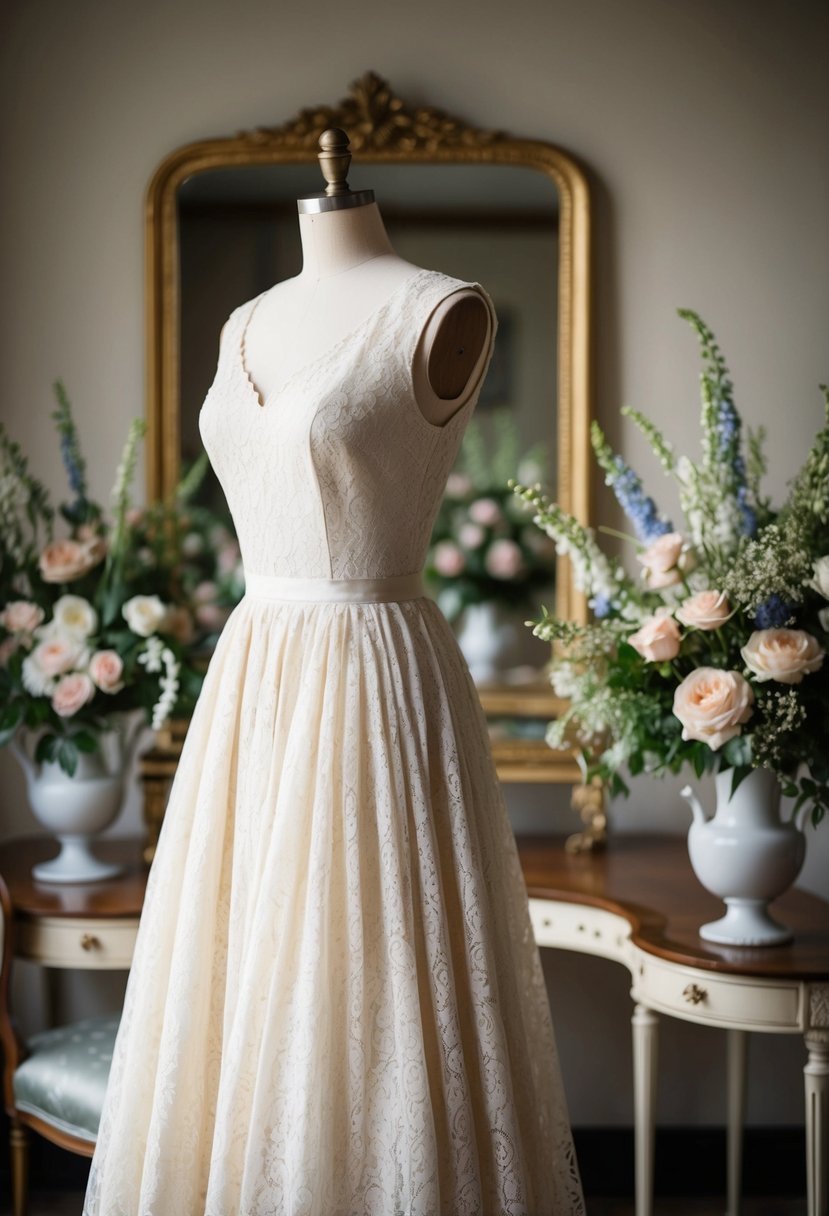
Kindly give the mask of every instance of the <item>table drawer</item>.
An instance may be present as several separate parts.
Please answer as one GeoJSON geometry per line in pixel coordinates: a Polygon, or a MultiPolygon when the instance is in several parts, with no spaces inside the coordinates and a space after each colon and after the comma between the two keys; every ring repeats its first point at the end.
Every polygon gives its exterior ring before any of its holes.
{"type": "Polygon", "coordinates": [[[637,951],[632,964],[633,984],[631,996],[636,1000],[655,1010],[677,1015],[686,1020],[727,1027],[738,1026],[745,1030],[793,1032],[802,1028],[802,988],[795,980],[789,983],[732,976],[727,977],[668,963],[637,951]]]}
{"type": "Polygon", "coordinates": [[[625,962],[631,926],[625,918],[600,908],[584,905],[563,903],[531,897],[529,904],[535,939],[538,945],[575,950],[625,962]]]}
{"type": "Polygon", "coordinates": [[[138,926],[138,919],[71,919],[47,917],[35,921],[21,920],[16,925],[15,955],[47,966],[98,969],[130,969],[138,926]]]}

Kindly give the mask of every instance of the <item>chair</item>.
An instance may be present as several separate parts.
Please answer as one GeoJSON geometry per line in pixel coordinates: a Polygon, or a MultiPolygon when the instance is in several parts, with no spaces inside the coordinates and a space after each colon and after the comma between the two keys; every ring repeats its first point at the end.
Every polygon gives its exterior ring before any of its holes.
{"type": "Polygon", "coordinates": [[[26,1216],[28,1201],[28,1154],[30,1131],[75,1154],[93,1156],[114,1042],[120,1018],[112,1015],[89,1018],[37,1033],[24,1042],[17,1031],[10,1009],[10,983],[13,954],[13,912],[8,888],[0,876],[0,903],[2,910],[0,929],[0,1039],[3,1050],[3,1091],[5,1107],[11,1121],[10,1142],[13,1216],[26,1216]]]}

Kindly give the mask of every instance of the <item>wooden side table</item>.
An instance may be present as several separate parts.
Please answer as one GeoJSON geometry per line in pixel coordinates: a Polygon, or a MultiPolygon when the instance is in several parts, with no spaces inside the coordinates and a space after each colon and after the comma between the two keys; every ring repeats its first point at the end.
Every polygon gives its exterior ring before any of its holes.
{"type": "Polygon", "coordinates": [[[808,1216],[827,1216],[829,1206],[829,902],[793,889],[774,904],[781,920],[793,929],[796,939],[789,945],[771,948],[720,947],[699,938],[698,926],[720,914],[722,904],[702,888],[689,865],[685,837],[615,836],[606,852],[589,856],[571,855],[550,838],[519,840],[519,849],[530,896],[530,911],[538,944],[598,955],[626,965],[632,977],[637,1216],[652,1214],[653,1147],[659,1013],[725,1030],[728,1035],[728,1215],[738,1216],[747,1032],[803,1034],[806,1047],[804,1074],[806,1113],[808,1216]]]}

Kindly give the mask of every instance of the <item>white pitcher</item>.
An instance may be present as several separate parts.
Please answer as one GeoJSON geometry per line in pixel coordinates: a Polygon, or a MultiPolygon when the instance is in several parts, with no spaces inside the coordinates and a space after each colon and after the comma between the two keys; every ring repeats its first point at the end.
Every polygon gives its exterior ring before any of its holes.
{"type": "Polygon", "coordinates": [[[32,874],[38,880],[61,883],[88,882],[113,877],[125,869],[121,864],[103,862],[93,855],[89,846],[96,836],[113,822],[123,805],[126,775],[130,770],[145,718],[144,710],[139,709],[113,718],[113,729],[102,736],[99,750],[92,753],[79,752],[76,772],[69,776],[56,761],[36,762],[30,754],[21,732],[9,742],[25,773],[29,800],[33,813],[57,838],[61,846],[58,856],[33,866],[32,874]],[[105,748],[108,734],[112,745],[105,748]]]}
{"type": "MultiPolygon", "coordinates": [[[[792,939],[791,931],[776,921],[768,912],[767,905],[794,883],[804,863],[806,843],[801,823],[780,820],[781,787],[778,778],[770,769],[756,768],[744,778],[732,796],[733,769],[723,770],[715,776],[717,804],[714,816],[709,820],[690,786],[685,786],[680,794],[691,804],[694,820],[688,835],[689,856],[695,873],[704,887],[724,900],[728,910],[724,917],[701,927],[699,936],[710,941],[729,945],[762,946],[782,944],[792,939]]],[[[803,807],[801,814],[805,817],[809,807],[803,807]]]]}

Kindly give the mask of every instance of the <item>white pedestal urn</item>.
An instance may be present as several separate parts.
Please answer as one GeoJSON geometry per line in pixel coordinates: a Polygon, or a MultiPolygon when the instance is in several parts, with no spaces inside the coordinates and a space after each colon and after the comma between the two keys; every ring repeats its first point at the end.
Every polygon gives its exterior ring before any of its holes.
{"type": "Polygon", "coordinates": [[[715,775],[716,811],[710,820],[688,785],[681,792],[692,807],[694,821],[687,835],[691,865],[703,886],[726,902],[726,916],[700,927],[700,937],[711,942],[735,946],[772,946],[790,941],[793,933],[770,916],[767,905],[792,885],[800,871],[805,857],[806,840],[800,823],[780,820],[780,782],[772,771],[762,768],[751,770],[732,795],[733,770],[725,770],[715,775]]]}
{"type": "Polygon", "coordinates": [[[479,684],[497,680],[499,675],[513,662],[524,631],[523,617],[519,610],[493,601],[485,601],[465,606],[456,631],[457,640],[475,683],[479,684]]]}
{"type": "Polygon", "coordinates": [[[33,812],[40,822],[54,833],[61,846],[58,856],[33,866],[32,874],[37,880],[56,883],[73,883],[97,881],[115,876],[123,871],[124,865],[104,862],[95,857],[90,847],[95,837],[113,822],[122,808],[125,790],[125,780],[131,766],[146,714],[140,709],[122,715],[113,715],[113,729],[101,735],[101,748],[93,753],[80,752],[74,775],[67,774],[57,762],[36,763],[21,737],[13,739],[10,744],[25,772],[29,801],[33,812]]]}

